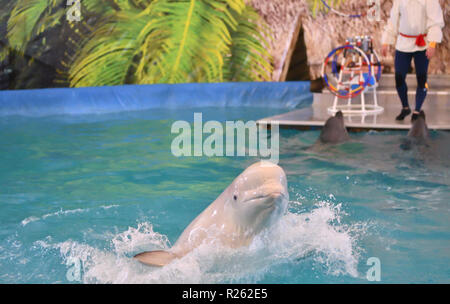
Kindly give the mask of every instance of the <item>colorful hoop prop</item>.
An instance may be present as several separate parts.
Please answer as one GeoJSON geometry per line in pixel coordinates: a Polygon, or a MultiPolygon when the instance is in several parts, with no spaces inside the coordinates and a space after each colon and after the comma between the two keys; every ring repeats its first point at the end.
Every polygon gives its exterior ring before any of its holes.
{"type": "MultiPolygon", "coordinates": [[[[347,99],[356,97],[363,92],[366,87],[371,85],[372,75],[372,65],[366,54],[359,48],[353,45],[345,45],[336,48],[329,53],[324,62],[322,68],[322,76],[325,83],[330,92],[339,98],[347,99]],[[359,82],[359,85],[355,87],[351,86],[345,89],[339,89],[334,86],[329,80],[326,71],[326,66],[332,57],[332,74],[336,75],[338,74],[337,65],[337,59],[339,54],[345,50],[356,50],[363,59],[363,63],[362,64],[368,66],[368,73],[363,82],[359,82]]],[[[376,76],[378,81],[381,76],[381,65],[377,56],[378,66],[379,68],[376,76]]]]}
{"type": "Polygon", "coordinates": [[[338,15],[345,17],[354,18],[359,18],[363,17],[367,15],[367,13],[357,14],[346,14],[339,11],[333,8],[332,6],[328,5],[327,1],[323,0],[322,1],[322,2],[324,5],[326,7],[331,11],[338,15]]]}

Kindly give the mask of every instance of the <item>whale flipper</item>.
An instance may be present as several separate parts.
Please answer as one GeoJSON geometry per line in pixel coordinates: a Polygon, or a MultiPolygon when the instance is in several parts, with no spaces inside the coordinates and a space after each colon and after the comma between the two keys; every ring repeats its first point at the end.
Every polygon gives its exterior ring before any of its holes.
{"type": "Polygon", "coordinates": [[[144,264],[152,266],[157,266],[161,267],[166,265],[170,263],[173,259],[177,258],[177,256],[171,252],[159,250],[160,251],[149,251],[140,253],[134,256],[135,259],[144,264]]]}

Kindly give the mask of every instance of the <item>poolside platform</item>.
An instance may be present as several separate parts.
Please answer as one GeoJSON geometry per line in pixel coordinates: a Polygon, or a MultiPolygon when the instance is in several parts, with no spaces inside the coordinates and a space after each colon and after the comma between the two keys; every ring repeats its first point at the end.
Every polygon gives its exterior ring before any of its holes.
{"type": "MultiPolygon", "coordinates": [[[[381,80],[377,89],[378,104],[385,109],[382,113],[371,115],[344,115],[346,125],[349,131],[386,130],[407,130],[411,127],[410,115],[401,122],[395,120],[396,115],[400,112],[401,106],[395,88],[395,84],[394,75],[388,74],[382,76],[381,80]]],[[[326,89],[321,93],[314,93],[314,99],[311,106],[286,113],[262,119],[257,122],[259,124],[268,124],[278,121],[280,128],[311,129],[320,129],[324,124],[330,115],[327,109],[333,105],[334,96],[326,89]]],[[[426,100],[422,109],[425,110],[428,127],[433,130],[450,130],[450,75],[430,75],[428,80],[429,88],[426,100]]],[[[416,82],[415,75],[410,74],[407,78],[410,105],[413,109],[415,101],[416,82]]],[[[373,95],[370,91],[366,96],[366,103],[372,103],[373,95]]],[[[353,102],[359,102],[359,96],[353,102]]]]}

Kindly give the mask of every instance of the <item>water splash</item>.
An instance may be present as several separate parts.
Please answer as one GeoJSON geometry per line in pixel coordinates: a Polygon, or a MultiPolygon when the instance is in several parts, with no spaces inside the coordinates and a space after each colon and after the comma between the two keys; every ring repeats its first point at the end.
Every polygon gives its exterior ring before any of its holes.
{"type": "Polygon", "coordinates": [[[154,231],[152,224],[147,222],[139,224],[113,236],[109,248],[101,249],[70,240],[60,243],[52,244],[48,241],[39,241],[38,246],[59,251],[64,263],[77,259],[82,263],[82,283],[255,283],[261,281],[268,272],[279,265],[287,263],[303,263],[306,259],[310,259],[326,268],[327,275],[348,275],[352,277],[358,277],[357,267],[359,255],[357,244],[358,234],[364,233],[355,225],[343,225],[340,218],[346,214],[341,210],[341,205],[322,202],[316,204],[312,210],[301,214],[290,212],[283,216],[279,222],[257,235],[248,247],[233,249],[217,244],[203,244],[185,256],[161,268],[145,266],[132,259],[133,255],[141,251],[166,249],[170,248],[170,242],[166,236],[154,231]]]}
{"type": "MultiPolygon", "coordinates": [[[[84,209],[76,208],[78,209],[73,209],[65,210],[61,209],[58,211],[52,213],[48,213],[41,216],[42,217],[34,216],[35,215],[26,218],[21,221],[21,226],[25,226],[30,223],[35,221],[44,220],[50,217],[60,216],[64,216],[79,213],[85,213],[91,211],[91,208],[82,208],[84,209]]],[[[117,205],[106,205],[97,207],[106,210],[112,208],[120,207],[117,205]]]]}

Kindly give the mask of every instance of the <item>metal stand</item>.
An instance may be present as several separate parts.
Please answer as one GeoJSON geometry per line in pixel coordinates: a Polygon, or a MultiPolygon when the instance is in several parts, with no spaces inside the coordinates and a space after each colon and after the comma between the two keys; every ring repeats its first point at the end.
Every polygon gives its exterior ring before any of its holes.
{"type": "MultiPolygon", "coordinates": [[[[384,108],[378,105],[377,94],[377,89],[378,83],[375,74],[375,57],[374,53],[370,53],[370,68],[374,83],[366,86],[361,93],[361,103],[352,103],[352,97],[347,98],[347,104],[339,104],[339,100],[346,100],[335,96],[333,106],[328,108],[328,113],[334,115],[336,112],[341,111],[345,114],[349,114],[358,115],[356,114],[369,115],[378,114],[384,111],[384,108]],[[365,94],[369,92],[371,89],[373,93],[373,103],[369,104],[366,104],[365,94]]],[[[353,85],[359,85],[364,79],[362,56],[359,56],[358,63],[351,67],[347,66],[348,56],[344,56],[342,60],[342,67],[339,72],[338,83],[338,90],[349,88],[350,91],[353,85]],[[349,80],[345,81],[343,80],[345,75],[349,74],[350,76],[349,80]]],[[[357,49],[365,58],[365,62],[369,62],[369,58],[359,49],[357,49]]],[[[352,62],[356,62],[356,54],[352,52],[352,62]]]]}

